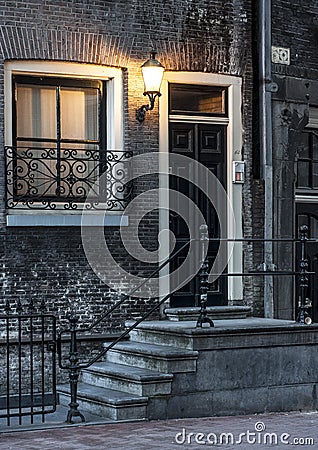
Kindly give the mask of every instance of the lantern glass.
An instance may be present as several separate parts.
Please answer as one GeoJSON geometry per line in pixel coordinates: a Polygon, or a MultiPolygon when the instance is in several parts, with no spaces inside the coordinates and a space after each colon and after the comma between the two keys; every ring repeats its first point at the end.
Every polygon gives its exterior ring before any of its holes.
{"type": "Polygon", "coordinates": [[[145,63],[143,64],[142,69],[142,73],[143,75],[145,92],[159,92],[163,76],[164,71],[164,67],[160,63],[160,62],[153,57],[154,55],[152,54],[150,59],[145,63]]]}
{"type": "Polygon", "coordinates": [[[163,75],[164,69],[163,67],[157,66],[144,66],[142,69],[142,75],[144,79],[145,88],[145,92],[159,92],[163,75]]]}

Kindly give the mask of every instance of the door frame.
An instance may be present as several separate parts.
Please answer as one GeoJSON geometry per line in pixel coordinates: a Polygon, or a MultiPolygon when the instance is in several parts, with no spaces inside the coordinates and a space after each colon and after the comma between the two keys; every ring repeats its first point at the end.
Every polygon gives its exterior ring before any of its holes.
{"type": "MultiPolygon", "coordinates": [[[[295,237],[298,238],[299,232],[299,221],[298,216],[303,215],[317,219],[318,219],[318,198],[314,196],[310,196],[301,201],[300,200],[303,196],[296,195],[295,208],[295,237]],[[305,209],[308,204],[308,210],[305,209]],[[301,211],[302,207],[305,210],[301,211]]],[[[308,284],[307,295],[312,303],[312,307],[308,312],[314,323],[318,323],[318,305],[316,299],[317,295],[318,275],[316,271],[314,276],[308,277],[308,284]]],[[[318,256],[318,243],[312,242],[307,245],[307,252],[306,256],[309,265],[308,270],[315,272],[314,264],[317,264],[318,256]]],[[[294,265],[297,271],[299,267],[300,255],[301,251],[299,244],[297,245],[294,257],[294,265]]],[[[298,307],[297,307],[299,292],[299,284],[294,282],[295,300],[294,308],[297,316],[298,307]]],[[[317,239],[312,233],[311,225],[309,222],[308,226],[309,234],[309,238],[317,239]]]]}
{"type": "MultiPolygon", "coordinates": [[[[234,212],[234,220],[228,221],[227,230],[229,237],[242,238],[242,185],[232,183],[232,171],[233,161],[242,161],[242,136],[243,132],[241,111],[242,101],[241,91],[242,87],[242,79],[238,77],[198,72],[182,72],[166,71],[161,86],[162,95],[159,100],[159,152],[169,153],[169,107],[168,103],[169,97],[169,83],[173,83],[218,86],[228,87],[228,117],[217,117],[209,118],[201,116],[172,116],[179,121],[183,121],[221,125],[227,125],[227,166],[226,170],[227,180],[226,190],[234,212]]],[[[159,216],[159,230],[169,229],[169,197],[166,190],[161,190],[159,196],[160,209],[159,216]]],[[[243,284],[242,277],[228,277],[228,299],[230,302],[243,300],[243,284]]],[[[228,265],[228,273],[242,272],[243,262],[242,243],[235,243],[228,265]]],[[[169,180],[167,175],[159,175],[159,188],[169,189],[169,180]]],[[[162,297],[162,293],[167,287],[165,278],[164,285],[159,277],[159,296],[162,297]]],[[[160,172],[168,173],[169,169],[165,162],[161,160],[160,172]]],[[[167,241],[161,248],[162,254],[167,254],[169,250],[167,241]]],[[[162,276],[167,276],[170,268],[166,266],[161,272],[162,276]]],[[[165,308],[169,306],[169,300],[161,308],[162,316],[165,308]]]]}

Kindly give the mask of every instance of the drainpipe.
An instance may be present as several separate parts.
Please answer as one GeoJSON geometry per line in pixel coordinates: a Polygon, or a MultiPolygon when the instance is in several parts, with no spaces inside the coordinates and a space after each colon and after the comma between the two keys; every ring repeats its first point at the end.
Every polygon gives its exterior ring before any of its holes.
{"type": "MultiPolygon", "coordinates": [[[[271,0],[259,0],[259,15],[258,19],[259,27],[259,112],[260,150],[260,171],[261,177],[264,181],[264,239],[273,239],[273,177],[272,154],[272,116],[271,93],[272,86],[271,77],[271,0]]],[[[264,276],[264,314],[266,318],[274,318],[273,282],[273,277],[269,276],[264,276]]],[[[272,243],[264,242],[264,262],[263,266],[264,270],[272,270],[273,266],[273,247],[272,243]]]]}

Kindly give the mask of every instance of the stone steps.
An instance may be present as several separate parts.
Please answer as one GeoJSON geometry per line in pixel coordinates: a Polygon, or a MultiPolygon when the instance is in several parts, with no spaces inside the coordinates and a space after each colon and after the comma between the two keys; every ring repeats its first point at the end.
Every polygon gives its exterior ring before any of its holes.
{"type": "Polygon", "coordinates": [[[88,384],[97,385],[101,387],[117,390],[142,396],[147,396],[166,395],[171,393],[171,383],[173,378],[173,374],[160,373],[148,369],[119,364],[106,361],[93,364],[91,367],[82,371],[82,381],[88,384]]]}
{"type": "MultiPolygon", "coordinates": [[[[197,328],[196,324],[200,311],[199,307],[188,308],[166,308],[165,313],[169,320],[163,321],[146,321],[138,325],[139,326],[130,332],[130,340],[136,342],[161,345],[170,346],[190,350],[196,350],[202,347],[199,343],[206,340],[210,330],[212,335],[214,335],[214,329],[207,326],[197,328]],[[182,328],[192,330],[189,333],[181,332],[182,328]]],[[[211,306],[207,308],[208,317],[216,321],[221,321],[230,325],[238,319],[245,319],[251,314],[251,308],[243,306],[211,306]]],[[[126,326],[130,326],[135,322],[127,321],[126,326]]]]}
{"type": "Polygon", "coordinates": [[[198,352],[180,348],[164,345],[151,344],[132,341],[130,342],[121,342],[115,345],[112,349],[108,351],[106,357],[107,361],[125,365],[130,365],[134,367],[145,368],[156,371],[167,373],[192,372],[196,372],[196,363],[198,356],[198,352]]]}
{"type": "MultiPolygon", "coordinates": [[[[88,411],[94,414],[105,418],[109,418],[117,421],[126,420],[136,420],[147,419],[147,409],[148,397],[139,396],[132,394],[85,383],[79,383],[78,386],[77,400],[79,405],[79,410],[88,411]]],[[[59,398],[60,405],[67,406],[70,402],[70,392],[69,385],[61,385],[57,387],[59,398]]]]}
{"type": "MultiPolygon", "coordinates": [[[[173,333],[170,329],[165,330],[158,328],[150,326],[142,326],[142,324],[135,329],[130,332],[130,336],[132,341],[141,343],[168,346],[172,346],[181,349],[189,350],[193,350],[193,340],[191,336],[190,337],[176,333],[177,334],[173,333]]],[[[127,326],[131,325],[131,323],[127,321],[127,326]]]]}
{"type": "MultiPolygon", "coordinates": [[[[130,420],[154,419],[162,417],[167,402],[171,392],[174,374],[195,372],[198,352],[170,346],[136,342],[132,340],[118,343],[106,353],[106,360],[94,364],[89,368],[82,370],[81,381],[78,385],[78,393],[77,400],[79,404],[79,409],[85,415],[85,411],[117,421],[130,420]]],[[[62,385],[57,388],[60,404],[67,406],[70,402],[70,392],[69,385],[62,385]]]]}
{"type": "MultiPolygon", "coordinates": [[[[317,324],[305,326],[289,321],[249,317],[245,319],[229,319],[215,320],[215,327],[196,328],[196,321],[146,321],[130,333],[130,341],[122,341],[107,352],[105,360],[97,363],[82,372],[78,393],[79,410],[85,415],[86,410],[111,420],[154,420],[172,418],[246,414],[254,414],[270,411],[317,410],[316,392],[317,388],[316,368],[318,363],[317,350],[318,343],[317,324]]],[[[69,385],[59,387],[60,400],[63,405],[70,403],[69,385]]]]}

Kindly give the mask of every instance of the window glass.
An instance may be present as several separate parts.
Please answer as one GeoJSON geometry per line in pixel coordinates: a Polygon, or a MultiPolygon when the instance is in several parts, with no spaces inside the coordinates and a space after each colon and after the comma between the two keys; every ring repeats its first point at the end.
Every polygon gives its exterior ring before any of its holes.
{"type": "Polygon", "coordinates": [[[318,188],[318,162],[313,162],[312,167],[312,187],[314,188],[318,188]]]}
{"type": "Polygon", "coordinates": [[[309,187],[309,169],[310,165],[308,161],[300,161],[298,162],[297,179],[297,186],[300,187],[309,187]]]}
{"type": "Polygon", "coordinates": [[[298,227],[301,227],[302,225],[306,225],[308,226],[309,224],[308,215],[306,214],[298,214],[298,227]]]}
{"type": "Polygon", "coordinates": [[[314,129],[309,129],[302,133],[299,143],[298,148],[298,153],[299,157],[297,163],[297,188],[301,189],[312,190],[318,190],[318,144],[317,131],[314,129]]]}
{"type": "Polygon", "coordinates": [[[98,117],[98,105],[99,101],[98,96],[98,90],[91,88],[61,88],[60,94],[61,122],[61,139],[98,140],[98,132],[99,128],[98,117]]]}
{"type": "Polygon", "coordinates": [[[313,159],[318,161],[318,139],[316,135],[314,134],[312,134],[312,149],[313,159]]]}
{"type": "Polygon", "coordinates": [[[310,157],[309,152],[309,137],[310,137],[309,133],[302,133],[300,139],[298,149],[298,153],[300,158],[308,158],[310,157]]]}
{"type": "Polygon", "coordinates": [[[35,86],[29,85],[17,84],[16,102],[17,114],[17,136],[20,138],[56,138],[56,88],[52,87],[35,86]]]}
{"type": "Polygon", "coordinates": [[[312,216],[310,218],[310,237],[313,238],[317,239],[318,237],[318,221],[316,217],[312,216]]]}

